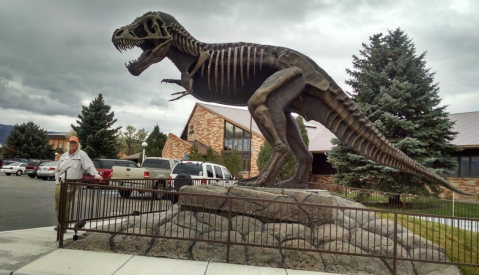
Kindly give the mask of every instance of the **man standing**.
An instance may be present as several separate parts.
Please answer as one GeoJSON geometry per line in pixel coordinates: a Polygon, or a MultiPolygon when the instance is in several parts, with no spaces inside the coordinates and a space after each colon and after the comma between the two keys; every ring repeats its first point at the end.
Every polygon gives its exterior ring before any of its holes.
{"type": "MultiPolygon", "coordinates": [[[[76,136],[71,136],[67,145],[67,152],[63,154],[58,162],[55,172],[56,187],[55,190],[55,207],[58,224],[60,224],[59,210],[60,206],[61,182],[66,179],[73,180],[81,179],[85,170],[96,178],[103,181],[103,177],[99,175],[87,153],[81,150],[81,146],[76,136]]],[[[76,191],[76,186],[69,185],[67,190],[65,214],[65,221],[69,221],[70,203],[76,191]]],[[[58,225],[53,229],[58,230],[58,225]]]]}

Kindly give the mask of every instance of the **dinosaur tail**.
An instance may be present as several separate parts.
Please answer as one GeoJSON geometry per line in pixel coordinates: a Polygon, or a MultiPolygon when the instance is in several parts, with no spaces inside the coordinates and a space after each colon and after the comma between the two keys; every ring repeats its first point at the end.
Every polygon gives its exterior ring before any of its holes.
{"type": "Polygon", "coordinates": [[[436,174],[412,159],[396,148],[378,131],[364,114],[355,104],[340,88],[334,89],[331,88],[326,91],[320,92],[309,90],[303,99],[303,105],[305,106],[306,118],[315,120],[320,122],[336,135],[340,141],[346,144],[356,152],[378,163],[421,177],[426,180],[439,184],[446,188],[461,194],[471,196],[475,196],[475,194],[465,192],[457,188],[444,178],[436,174]],[[317,99],[318,97],[322,100],[318,103],[317,99]]]}

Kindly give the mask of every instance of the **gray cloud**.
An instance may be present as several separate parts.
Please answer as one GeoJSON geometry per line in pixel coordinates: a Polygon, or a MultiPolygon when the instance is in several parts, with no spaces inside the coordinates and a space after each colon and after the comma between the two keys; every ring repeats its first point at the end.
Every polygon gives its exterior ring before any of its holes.
{"type": "Polygon", "coordinates": [[[427,50],[426,63],[436,73],[436,81],[440,83],[440,95],[451,112],[479,111],[476,83],[479,76],[479,55],[476,48],[479,43],[478,24],[479,1],[466,1],[426,0],[419,3],[411,0],[395,1],[355,1],[300,1],[280,0],[272,1],[243,0],[233,2],[217,0],[205,1],[186,0],[180,1],[154,0],[140,1],[68,1],[52,0],[48,1],[4,0],[0,6],[0,112],[8,112],[10,116],[0,116],[0,124],[13,124],[32,120],[43,128],[68,131],[70,124],[74,123],[82,105],[86,105],[101,92],[114,112],[118,126],[134,125],[137,129],[144,128],[150,131],[158,123],[162,131],[180,134],[196,100],[191,97],[170,103],[171,93],[181,91],[181,87],[160,83],[163,78],[179,78],[180,74],[169,60],[150,68],[138,77],[131,76],[124,67],[124,63],[140,56],[139,48],[121,54],[110,44],[113,30],[130,23],[137,17],[152,9],[171,13],[196,39],[211,43],[246,41],[290,47],[308,55],[327,71],[340,86],[347,90],[345,68],[352,68],[351,55],[357,55],[370,36],[400,27],[412,38],[419,54],[427,50]]]}

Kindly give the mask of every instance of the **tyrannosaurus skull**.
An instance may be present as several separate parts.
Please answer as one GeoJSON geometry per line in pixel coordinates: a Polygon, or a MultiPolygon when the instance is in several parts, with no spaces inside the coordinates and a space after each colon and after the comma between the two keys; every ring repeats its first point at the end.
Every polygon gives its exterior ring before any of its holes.
{"type": "Polygon", "coordinates": [[[141,48],[144,52],[138,58],[127,63],[125,65],[131,74],[137,76],[139,75],[150,66],[163,60],[169,49],[172,41],[172,37],[167,30],[166,25],[161,18],[159,13],[148,13],[143,16],[138,18],[131,24],[123,27],[114,31],[112,38],[112,41],[114,45],[119,51],[131,49],[135,47],[141,48]]]}

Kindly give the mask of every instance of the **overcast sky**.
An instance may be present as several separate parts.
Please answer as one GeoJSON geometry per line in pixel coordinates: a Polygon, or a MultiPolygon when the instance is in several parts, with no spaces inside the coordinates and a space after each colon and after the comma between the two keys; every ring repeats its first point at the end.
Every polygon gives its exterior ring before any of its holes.
{"type": "Polygon", "coordinates": [[[303,53],[315,60],[344,90],[351,90],[344,82],[348,77],[344,69],[352,67],[352,56],[357,55],[370,36],[400,27],[414,42],[418,53],[426,52],[427,67],[436,73],[435,81],[440,85],[439,95],[450,113],[479,111],[479,1],[401,0],[384,1],[380,0],[363,1],[355,0],[294,1],[272,0],[203,1],[197,0],[185,1],[175,0],[127,1],[1,0],[0,5],[0,124],[19,124],[32,121],[44,129],[56,131],[71,131],[70,124],[75,124],[82,105],[87,105],[101,92],[117,118],[116,126],[132,125],[138,129],[144,128],[150,132],[157,123],[162,132],[180,134],[196,101],[191,95],[170,103],[171,93],[182,91],[179,86],[159,83],[165,78],[179,78],[180,74],[168,59],[151,67],[138,77],[131,76],[124,66],[125,62],[136,59],[142,50],[136,49],[121,53],[114,48],[110,38],[114,30],[128,24],[148,11],[161,11],[171,14],[198,40],[209,43],[230,42],[251,42],[289,47],[303,53]]]}

